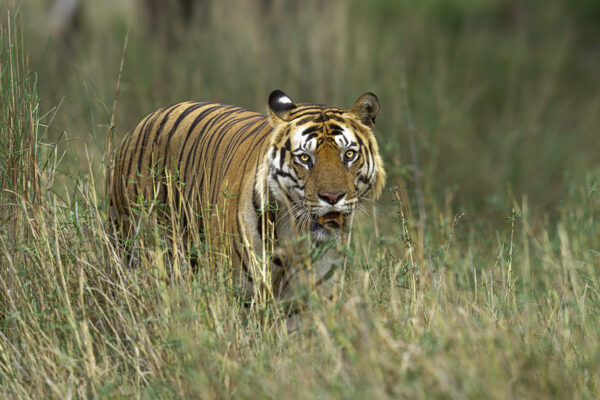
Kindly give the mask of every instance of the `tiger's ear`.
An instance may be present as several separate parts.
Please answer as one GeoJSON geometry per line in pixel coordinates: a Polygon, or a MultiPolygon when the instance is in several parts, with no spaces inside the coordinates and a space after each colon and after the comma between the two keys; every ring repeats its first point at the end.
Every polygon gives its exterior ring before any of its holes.
{"type": "Polygon", "coordinates": [[[270,95],[268,100],[268,104],[269,112],[272,121],[275,122],[279,119],[284,121],[288,121],[290,112],[297,107],[290,98],[290,97],[280,90],[274,90],[270,95]]]}
{"type": "Polygon", "coordinates": [[[353,105],[349,111],[357,116],[357,117],[363,124],[372,128],[375,124],[375,119],[380,109],[380,105],[377,96],[371,92],[367,92],[360,96],[353,105]]]}

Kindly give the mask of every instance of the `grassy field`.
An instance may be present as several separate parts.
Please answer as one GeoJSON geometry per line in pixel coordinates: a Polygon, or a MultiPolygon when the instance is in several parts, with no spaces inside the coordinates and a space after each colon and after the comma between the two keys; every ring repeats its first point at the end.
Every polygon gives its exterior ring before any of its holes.
{"type": "Polygon", "coordinates": [[[137,1],[85,2],[78,27],[62,36],[53,29],[45,2],[0,3],[0,398],[596,398],[600,396],[600,45],[600,7],[592,0],[530,2],[487,0],[246,2],[240,0],[202,1],[187,23],[166,14],[160,29],[150,29],[137,1]],[[170,244],[152,224],[140,240],[140,267],[130,269],[126,255],[110,240],[106,226],[105,153],[124,41],[130,27],[116,112],[113,147],[149,111],[177,100],[212,100],[264,111],[270,90],[281,88],[295,100],[348,106],[364,91],[375,91],[382,105],[376,129],[389,176],[388,187],[376,209],[356,224],[339,299],[330,304],[311,297],[303,328],[289,335],[277,310],[264,299],[244,308],[228,281],[227,254],[206,250],[193,279],[186,255],[168,256],[170,244]]]}

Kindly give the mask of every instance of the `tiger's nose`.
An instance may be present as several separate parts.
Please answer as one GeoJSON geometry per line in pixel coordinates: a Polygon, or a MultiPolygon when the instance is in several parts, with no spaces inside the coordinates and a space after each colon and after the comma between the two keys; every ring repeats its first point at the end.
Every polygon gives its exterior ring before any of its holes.
{"type": "Polygon", "coordinates": [[[318,194],[319,198],[320,198],[332,205],[336,204],[346,193],[341,191],[339,191],[334,193],[326,192],[319,192],[318,194]]]}

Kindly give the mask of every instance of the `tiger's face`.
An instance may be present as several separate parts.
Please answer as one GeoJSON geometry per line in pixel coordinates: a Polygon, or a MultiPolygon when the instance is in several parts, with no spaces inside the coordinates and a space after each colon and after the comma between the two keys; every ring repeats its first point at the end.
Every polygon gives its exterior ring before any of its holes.
{"type": "Polygon", "coordinates": [[[274,129],[268,159],[268,178],[270,194],[285,207],[284,216],[302,233],[309,232],[315,242],[324,242],[339,237],[340,230],[346,226],[352,213],[365,201],[379,197],[385,181],[385,174],[375,138],[372,131],[379,108],[377,97],[371,93],[363,94],[349,110],[309,104],[297,105],[282,91],[274,91],[269,98],[269,111],[270,121],[274,129]]]}

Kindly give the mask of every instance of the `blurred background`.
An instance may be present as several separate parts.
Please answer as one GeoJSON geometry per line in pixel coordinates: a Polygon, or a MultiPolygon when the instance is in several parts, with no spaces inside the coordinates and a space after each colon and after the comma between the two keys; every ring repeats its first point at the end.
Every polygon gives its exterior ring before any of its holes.
{"type": "MultiPolygon", "coordinates": [[[[295,102],[314,102],[347,107],[366,90],[378,94],[382,108],[377,120],[377,134],[389,175],[389,186],[404,187],[415,206],[430,210],[445,208],[446,216],[465,211],[465,219],[475,230],[504,223],[513,202],[526,198],[532,213],[552,219],[573,180],[583,181],[587,172],[598,169],[600,158],[600,2],[593,0],[420,0],[319,1],[235,0],[36,0],[21,4],[26,50],[32,70],[36,71],[42,110],[47,126],[47,140],[59,144],[62,172],[55,185],[58,192],[73,190],[77,180],[88,179],[91,172],[100,183],[104,180],[102,160],[125,36],[130,27],[117,112],[115,138],[117,143],[144,116],[159,106],[182,100],[206,100],[233,104],[264,113],[268,94],[274,89],[283,89],[295,102]]],[[[388,191],[381,202],[384,214],[393,199],[388,191]]]]}

